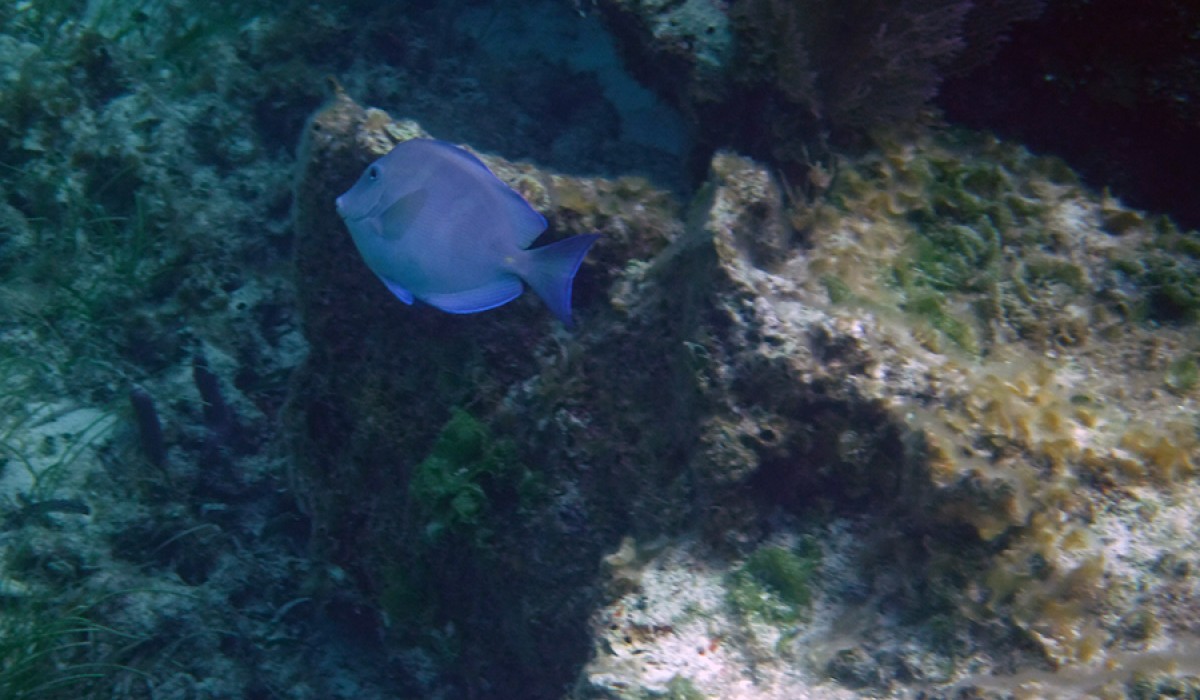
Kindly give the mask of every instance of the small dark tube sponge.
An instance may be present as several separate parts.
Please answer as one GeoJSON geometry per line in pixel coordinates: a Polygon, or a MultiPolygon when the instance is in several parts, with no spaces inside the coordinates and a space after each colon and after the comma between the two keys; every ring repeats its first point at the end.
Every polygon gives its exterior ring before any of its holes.
{"type": "Polygon", "coordinates": [[[147,459],[156,466],[161,468],[165,466],[166,460],[166,447],[162,429],[162,425],[152,396],[140,386],[134,385],[130,388],[129,396],[141,442],[142,449],[147,459]]]}
{"type": "Polygon", "coordinates": [[[201,353],[197,353],[193,360],[193,380],[203,402],[203,410],[205,425],[214,433],[224,438],[228,436],[233,426],[232,414],[225,401],[221,390],[218,376],[211,370],[205,356],[201,353]]]}

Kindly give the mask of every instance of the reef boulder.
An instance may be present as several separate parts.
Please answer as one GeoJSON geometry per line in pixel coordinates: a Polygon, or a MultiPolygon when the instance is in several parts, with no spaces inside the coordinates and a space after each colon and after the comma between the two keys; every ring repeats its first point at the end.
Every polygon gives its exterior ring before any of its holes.
{"type": "Polygon", "coordinates": [[[886,144],[822,177],[825,198],[810,202],[756,160],[721,151],[685,215],[672,197],[642,180],[571,177],[481,154],[484,162],[548,218],[554,237],[596,231],[603,235],[577,277],[577,332],[559,329],[533,299],[467,318],[395,303],[360,262],[331,202],[369,161],[421,128],[360,107],[340,91],[309,125],[297,189],[297,281],[311,354],[294,381],[287,413],[296,461],[295,488],[314,522],[319,551],[349,576],[328,583],[372,617],[410,665],[424,658],[425,683],[456,686],[480,697],[558,698],[574,682],[579,697],[730,696],[736,683],[751,697],[795,696],[828,677],[874,692],[901,683],[947,685],[972,668],[1084,662],[1127,639],[1122,617],[1140,604],[1123,593],[1104,593],[1101,580],[1136,580],[1141,565],[1110,566],[1116,559],[1087,528],[1117,493],[1173,488],[1195,465],[1195,382],[1163,380],[1167,366],[1196,356],[1188,326],[1149,333],[1142,324],[1164,282],[1131,259],[1141,249],[1195,238],[1132,213],[1119,235],[1103,230],[1120,205],[1084,192],[1056,165],[987,139],[918,135],[904,145],[886,144]],[[741,668],[775,669],[748,691],[741,668]],[[1099,623],[1084,623],[1101,609],[1119,612],[1099,623]],[[670,591],[696,584],[682,599],[670,591]]]}

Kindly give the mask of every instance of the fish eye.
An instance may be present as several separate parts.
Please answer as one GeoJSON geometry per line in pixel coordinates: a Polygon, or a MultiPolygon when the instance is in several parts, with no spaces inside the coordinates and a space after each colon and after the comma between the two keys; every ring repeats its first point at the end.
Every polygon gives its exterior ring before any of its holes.
{"type": "Polygon", "coordinates": [[[380,172],[378,166],[372,165],[367,172],[369,179],[373,181],[378,179],[380,172]]]}

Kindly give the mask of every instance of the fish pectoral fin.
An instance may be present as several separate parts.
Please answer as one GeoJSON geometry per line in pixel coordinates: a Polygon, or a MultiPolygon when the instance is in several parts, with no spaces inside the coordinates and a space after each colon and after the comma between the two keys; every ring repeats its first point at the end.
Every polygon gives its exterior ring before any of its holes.
{"type": "Polygon", "coordinates": [[[421,300],[444,311],[459,314],[468,314],[488,310],[502,305],[518,297],[523,291],[523,285],[516,276],[506,275],[495,281],[467,291],[443,294],[422,294],[421,300]]]}
{"type": "Polygon", "coordinates": [[[429,197],[429,191],[422,188],[401,196],[380,214],[380,229],[382,237],[386,239],[398,239],[413,227],[414,223],[425,207],[429,197]]]}
{"type": "Polygon", "coordinates": [[[380,276],[381,280],[389,290],[398,298],[406,304],[411,305],[415,302],[412,293],[398,284],[380,276]]]}

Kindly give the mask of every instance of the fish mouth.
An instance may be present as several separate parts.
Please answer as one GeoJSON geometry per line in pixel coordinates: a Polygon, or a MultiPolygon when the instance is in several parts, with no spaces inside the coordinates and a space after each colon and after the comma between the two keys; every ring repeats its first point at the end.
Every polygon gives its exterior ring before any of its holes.
{"type": "Polygon", "coordinates": [[[335,199],[335,208],[338,214],[344,221],[349,222],[357,221],[368,218],[370,215],[369,211],[367,214],[358,216],[352,216],[347,210],[347,203],[344,201],[347,195],[342,195],[335,199]]]}
{"type": "Polygon", "coordinates": [[[363,219],[363,217],[350,216],[347,212],[345,207],[339,198],[335,203],[335,207],[338,214],[346,223],[349,223],[363,219]]]}

